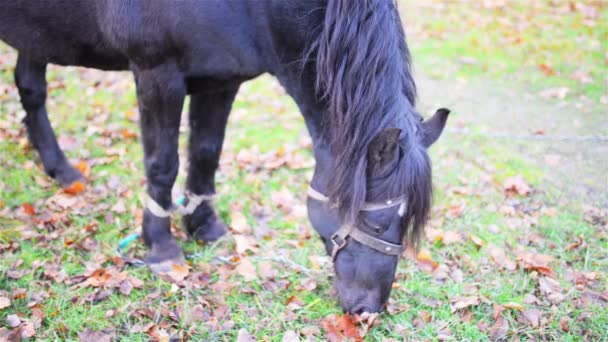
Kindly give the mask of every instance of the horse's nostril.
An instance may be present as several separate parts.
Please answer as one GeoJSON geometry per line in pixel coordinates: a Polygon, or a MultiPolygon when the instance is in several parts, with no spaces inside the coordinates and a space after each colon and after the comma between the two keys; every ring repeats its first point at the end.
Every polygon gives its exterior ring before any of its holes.
{"type": "Polygon", "coordinates": [[[349,313],[357,315],[360,315],[364,313],[365,312],[372,313],[377,311],[366,305],[362,304],[358,305],[357,305],[350,310],[349,309],[349,313]]]}

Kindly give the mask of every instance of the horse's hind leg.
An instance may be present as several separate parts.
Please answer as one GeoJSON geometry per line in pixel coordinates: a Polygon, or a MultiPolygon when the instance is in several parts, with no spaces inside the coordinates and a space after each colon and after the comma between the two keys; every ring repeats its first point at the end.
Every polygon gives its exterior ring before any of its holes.
{"type": "Polygon", "coordinates": [[[58,144],[54,133],[49,121],[45,105],[47,93],[47,85],[45,76],[46,72],[46,64],[34,62],[27,59],[21,55],[19,55],[15,71],[15,80],[26,115],[23,121],[26,126],[30,142],[38,152],[47,174],[58,181],[63,186],[67,186],[77,180],[82,179],[82,175],[69,164],[58,144]]]}
{"type": "MultiPolygon", "coordinates": [[[[238,89],[238,84],[230,89],[219,92],[195,94],[191,96],[189,122],[191,129],[189,147],[189,167],[187,181],[187,191],[196,196],[207,196],[215,194],[215,186],[214,181],[222,148],[227,121],[230,110],[238,89]]],[[[216,240],[226,233],[227,227],[216,215],[211,201],[206,199],[189,215],[185,215],[183,219],[184,226],[193,238],[207,242],[216,240]]]]}

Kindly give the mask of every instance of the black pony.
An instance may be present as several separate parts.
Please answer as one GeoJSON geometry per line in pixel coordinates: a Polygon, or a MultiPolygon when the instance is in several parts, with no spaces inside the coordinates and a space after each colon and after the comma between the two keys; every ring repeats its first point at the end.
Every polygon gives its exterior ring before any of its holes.
{"type": "Polygon", "coordinates": [[[379,311],[388,298],[403,243],[416,244],[428,214],[431,201],[431,166],[426,150],[440,135],[449,112],[441,109],[426,123],[415,110],[415,86],[411,75],[409,54],[394,0],[160,0],[156,1],[66,0],[42,1],[3,0],[0,6],[0,38],[19,51],[15,78],[26,114],[25,122],[31,142],[39,152],[46,171],[65,186],[82,177],[68,162],[58,146],[45,110],[46,90],[45,71],[47,63],[82,66],[110,70],[131,70],[135,77],[140,114],[148,197],[143,224],[143,239],[151,250],[145,261],[157,269],[169,263],[183,261],[182,251],[170,231],[171,192],[178,170],[178,131],[184,98],[190,93],[189,121],[191,128],[189,147],[190,165],[187,178],[188,202],[183,209],[185,229],[196,239],[216,240],[226,232],[226,226],[217,218],[209,198],[215,193],[214,180],[231,105],[241,83],[265,72],[275,75],[300,108],[313,139],[316,164],[308,199],[309,219],[323,240],[335,264],[337,290],[343,309],[352,313],[379,311]]]}

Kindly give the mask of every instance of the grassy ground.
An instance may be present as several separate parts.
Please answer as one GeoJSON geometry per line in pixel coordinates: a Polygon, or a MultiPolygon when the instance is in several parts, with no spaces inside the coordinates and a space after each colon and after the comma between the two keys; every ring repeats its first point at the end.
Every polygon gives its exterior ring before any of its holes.
{"type": "MultiPolygon", "coordinates": [[[[323,318],[340,311],[331,291],[329,262],[306,219],[303,194],[311,174],[311,156],[303,122],[294,104],[270,77],[262,77],[243,86],[232,113],[218,181],[218,208],[222,217],[233,226],[236,241],[205,247],[182,241],[192,267],[186,279],[173,283],[151,275],[147,269],[125,267],[114,251],[120,239],[140,229],[141,215],[139,200],[143,185],[142,154],[138,142],[134,91],[129,74],[102,73],[73,68],[52,68],[48,75],[50,92],[48,108],[61,142],[73,162],[84,161],[91,173],[87,191],[76,196],[66,195],[44,175],[19,121],[22,113],[12,81],[13,53],[3,45],[0,49],[0,197],[0,328],[0,337],[13,330],[42,339],[55,340],[86,338],[97,341],[102,334],[133,341],[189,336],[191,340],[234,340],[250,334],[258,340],[279,340],[294,333],[324,341],[326,332],[318,325],[323,318]],[[248,243],[253,235],[257,244],[248,243]]],[[[494,339],[607,340],[608,231],[605,212],[588,203],[568,201],[546,182],[548,170],[537,167],[505,145],[476,133],[465,136],[446,135],[431,149],[435,178],[435,203],[422,253],[401,262],[387,313],[380,316],[380,324],[367,332],[367,340],[475,340],[494,339]],[[504,185],[515,176],[521,177],[512,189],[524,191],[525,183],[532,188],[528,195],[507,196],[504,185]]],[[[486,73],[525,80],[537,88],[560,86],[562,81],[576,94],[601,102],[600,86],[570,83],[567,55],[548,47],[545,53],[557,75],[536,78],[536,59],[522,69],[516,59],[525,60],[533,49],[525,43],[487,54],[467,43],[473,36],[481,43],[502,32],[500,24],[458,35],[464,28],[421,15],[411,24],[428,32],[462,38],[436,50],[435,34],[413,45],[418,69],[432,74],[434,63],[457,55],[474,57],[477,63],[444,62],[444,70],[456,70],[463,77],[474,78],[486,73]],[[482,68],[505,62],[505,68],[482,68]]],[[[472,6],[450,5],[448,14],[491,20],[494,8],[479,10],[472,6]]],[[[601,80],[602,55],[577,63],[596,80],[601,80]]],[[[600,39],[599,18],[594,30],[581,31],[584,39],[600,39]]],[[[139,242],[128,251],[128,256],[143,256],[144,250],[139,242]]],[[[568,36],[566,25],[554,25],[552,30],[568,36]]],[[[184,127],[181,148],[183,153],[187,133],[184,127]]],[[[176,219],[175,232],[184,239],[176,219]]],[[[527,13],[527,8],[517,6],[517,12],[527,13]]],[[[553,22],[538,11],[540,19],[553,22]]],[[[178,187],[184,183],[181,171],[178,187]]]]}

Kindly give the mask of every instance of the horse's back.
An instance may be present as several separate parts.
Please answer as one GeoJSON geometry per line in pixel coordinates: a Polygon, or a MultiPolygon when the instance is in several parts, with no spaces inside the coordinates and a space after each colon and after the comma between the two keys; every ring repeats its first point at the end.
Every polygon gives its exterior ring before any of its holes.
{"type": "Polygon", "coordinates": [[[64,0],[40,1],[3,0],[0,6],[0,39],[15,48],[21,54],[32,60],[63,65],[76,65],[92,67],[103,69],[124,69],[128,66],[126,58],[107,43],[100,30],[96,18],[97,12],[95,0],[64,0]]]}

